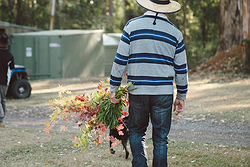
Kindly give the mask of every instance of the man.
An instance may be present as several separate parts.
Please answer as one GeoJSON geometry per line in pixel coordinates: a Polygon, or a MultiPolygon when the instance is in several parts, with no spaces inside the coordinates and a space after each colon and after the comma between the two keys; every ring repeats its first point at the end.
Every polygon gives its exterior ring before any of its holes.
{"type": "Polygon", "coordinates": [[[111,72],[110,87],[111,92],[110,97],[112,103],[116,103],[120,101],[115,98],[115,93],[121,83],[122,76],[127,65],[127,81],[133,83],[136,89],[129,92],[129,119],[128,123],[130,144],[133,157],[132,163],[133,167],[147,167],[147,160],[145,146],[145,134],[150,118],[152,123],[152,136],[154,149],[153,152],[153,167],[162,167],[167,166],[167,137],[170,131],[172,112],[174,88],[173,87],[174,78],[177,89],[177,95],[174,104],[174,110],[177,115],[184,110],[184,99],[185,101],[188,85],[187,72],[186,53],[182,33],[169,21],[164,13],[173,13],[178,11],[182,8],[179,3],[171,0],[137,0],[137,3],[148,10],[145,14],[139,17],[132,19],[125,25],[111,72]]]}
{"type": "Polygon", "coordinates": [[[0,37],[0,127],[5,127],[4,118],[6,110],[6,96],[8,80],[7,76],[8,68],[13,69],[14,69],[14,60],[13,55],[9,52],[7,48],[8,44],[8,37],[6,33],[3,33],[0,37]]]}

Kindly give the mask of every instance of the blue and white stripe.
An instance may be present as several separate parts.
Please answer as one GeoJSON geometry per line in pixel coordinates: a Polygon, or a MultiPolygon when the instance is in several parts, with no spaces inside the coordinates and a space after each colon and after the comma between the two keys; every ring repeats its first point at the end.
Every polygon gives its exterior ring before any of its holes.
{"type": "Polygon", "coordinates": [[[120,55],[122,54],[117,53],[115,57],[115,60],[114,60],[117,64],[124,65],[126,66],[128,61],[128,57],[126,56],[120,55]]]}
{"type": "Polygon", "coordinates": [[[148,53],[142,53],[138,54],[132,54],[129,56],[128,63],[143,63],[158,64],[162,64],[169,65],[173,66],[173,59],[170,57],[165,56],[163,55],[148,53]]]}
{"type": "Polygon", "coordinates": [[[130,45],[130,38],[128,33],[124,30],[122,34],[121,40],[127,44],[130,45]]]}
{"type": "Polygon", "coordinates": [[[174,79],[177,89],[177,98],[185,100],[188,89],[187,74],[188,70],[186,60],[185,46],[182,34],[167,18],[164,14],[158,14],[155,26],[153,23],[156,13],[148,12],[142,16],[132,19],[125,25],[112,68],[110,83],[110,90],[115,93],[121,83],[123,74],[127,66],[128,77],[126,81],[134,83],[135,90],[134,90],[129,93],[136,95],[159,95],[174,94],[174,89],[173,85],[174,79]]]}
{"type": "Polygon", "coordinates": [[[173,83],[173,77],[158,77],[142,76],[130,76],[129,74],[128,78],[128,82],[132,82],[135,85],[146,85],[150,86],[161,85],[172,85],[173,83]]]}
{"type": "Polygon", "coordinates": [[[180,65],[178,65],[174,64],[174,69],[177,75],[178,74],[186,74],[188,70],[187,69],[187,65],[186,64],[180,65]]]}
{"type": "Polygon", "coordinates": [[[148,29],[140,29],[142,30],[138,30],[131,32],[130,38],[131,42],[136,40],[147,39],[152,40],[156,40],[168,43],[174,46],[178,45],[177,44],[177,41],[175,37],[167,33],[166,33],[159,31],[152,30],[148,29]]]}
{"type": "Polygon", "coordinates": [[[186,93],[187,93],[188,89],[188,85],[183,86],[177,85],[176,84],[178,94],[179,93],[183,93],[181,94],[186,93]]]}
{"type": "Polygon", "coordinates": [[[121,84],[122,78],[123,77],[119,78],[121,77],[116,77],[111,75],[110,80],[110,84],[115,86],[119,86],[121,84]]]}
{"type": "Polygon", "coordinates": [[[178,45],[176,49],[175,55],[176,54],[178,54],[184,51],[185,49],[185,45],[183,39],[178,45]]]}

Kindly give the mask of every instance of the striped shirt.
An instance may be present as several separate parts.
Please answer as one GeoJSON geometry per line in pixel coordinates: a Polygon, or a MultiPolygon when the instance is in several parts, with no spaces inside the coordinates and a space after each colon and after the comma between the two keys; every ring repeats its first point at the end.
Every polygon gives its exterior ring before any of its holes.
{"type": "Polygon", "coordinates": [[[127,66],[128,77],[126,81],[134,83],[135,90],[129,92],[134,95],[165,95],[174,94],[174,89],[173,82],[175,81],[177,92],[177,98],[185,100],[188,87],[187,67],[185,46],[182,34],[167,18],[165,14],[158,14],[155,26],[153,23],[156,13],[149,11],[142,16],[129,20],[125,26],[122,35],[111,71],[110,84],[110,89],[112,92],[116,92],[122,80],[122,76],[127,66]]]}

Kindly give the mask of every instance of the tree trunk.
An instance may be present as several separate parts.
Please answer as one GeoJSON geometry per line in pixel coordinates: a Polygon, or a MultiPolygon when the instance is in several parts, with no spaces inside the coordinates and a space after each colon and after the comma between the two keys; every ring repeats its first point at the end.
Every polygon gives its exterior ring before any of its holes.
{"type": "Polygon", "coordinates": [[[16,9],[17,13],[16,14],[16,18],[15,23],[18,24],[22,25],[23,23],[23,17],[22,4],[22,0],[18,0],[17,2],[16,9]]]}
{"type": "Polygon", "coordinates": [[[248,69],[250,69],[250,57],[249,53],[250,53],[249,49],[250,45],[249,46],[250,36],[250,0],[221,0],[220,9],[220,30],[219,45],[217,51],[218,52],[225,50],[229,50],[231,48],[235,45],[237,45],[242,44],[243,54],[241,58],[243,65],[248,69]]]}
{"type": "Polygon", "coordinates": [[[55,14],[54,18],[55,16],[54,25],[55,30],[56,29],[60,29],[60,7],[59,0],[56,0],[55,5],[55,14]]]}
{"type": "Polygon", "coordinates": [[[234,44],[238,44],[241,42],[242,38],[242,30],[241,25],[242,21],[241,14],[241,1],[243,0],[221,0],[220,5],[220,14],[221,18],[220,23],[220,30],[219,45],[217,51],[218,52],[230,49],[234,44]]]}
{"type": "Polygon", "coordinates": [[[113,15],[114,9],[113,4],[113,0],[109,0],[109,26],[112,26],[113,22],[113,15]]]}
{"type": "Polygon", "coordinates": [[[15,18],[14,10],[15,2],[14,0],[9,0],[8,3],[8,5],[10,13],[11,18],[10,18],[9,22],[14,22],[15,21],[14,17],[15,18]]]}
{"type": "Polygon", "coordinates": [[[243,45],[243,54],[241,60],[243,64],[246,71],[250,72],[250,0],[243,0],[243,5],[242,12],[243,18],[242,25],[243,31],[242,35],[243,41],[244,41],[242,47],[243,45]]]}

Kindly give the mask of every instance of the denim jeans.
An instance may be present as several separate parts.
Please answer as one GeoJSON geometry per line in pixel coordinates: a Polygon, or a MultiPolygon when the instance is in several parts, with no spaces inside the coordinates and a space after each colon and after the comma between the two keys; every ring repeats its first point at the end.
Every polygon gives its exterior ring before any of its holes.
{"type": "Polygon", "coordinates": [[[0,123],[4,123],[4,119],[6,108],[6,98],[7,86],[3,85],[0,85],[0,123]]]}
{"type": "Polygon", "coordinates": [[[167,137],[169,133],[171,125],[172,110],[173,100],[173,95],[131,95],[130,93],[129,98],[130,105],[129,108],[129,118],[128,123],[129,133],[130,137],[129,138],[131,150],[133,156],[132,165],[134,167],[147,167],[147,159],[145,145],[145,136],[148,124],[149,124],[149,117],[151,120],[153,129],[152,132],[153,144],[154,148],[153,153],[153,167],[167,167],[167,148],[168,150],[167,143],[168,145],[167,137]]]}

